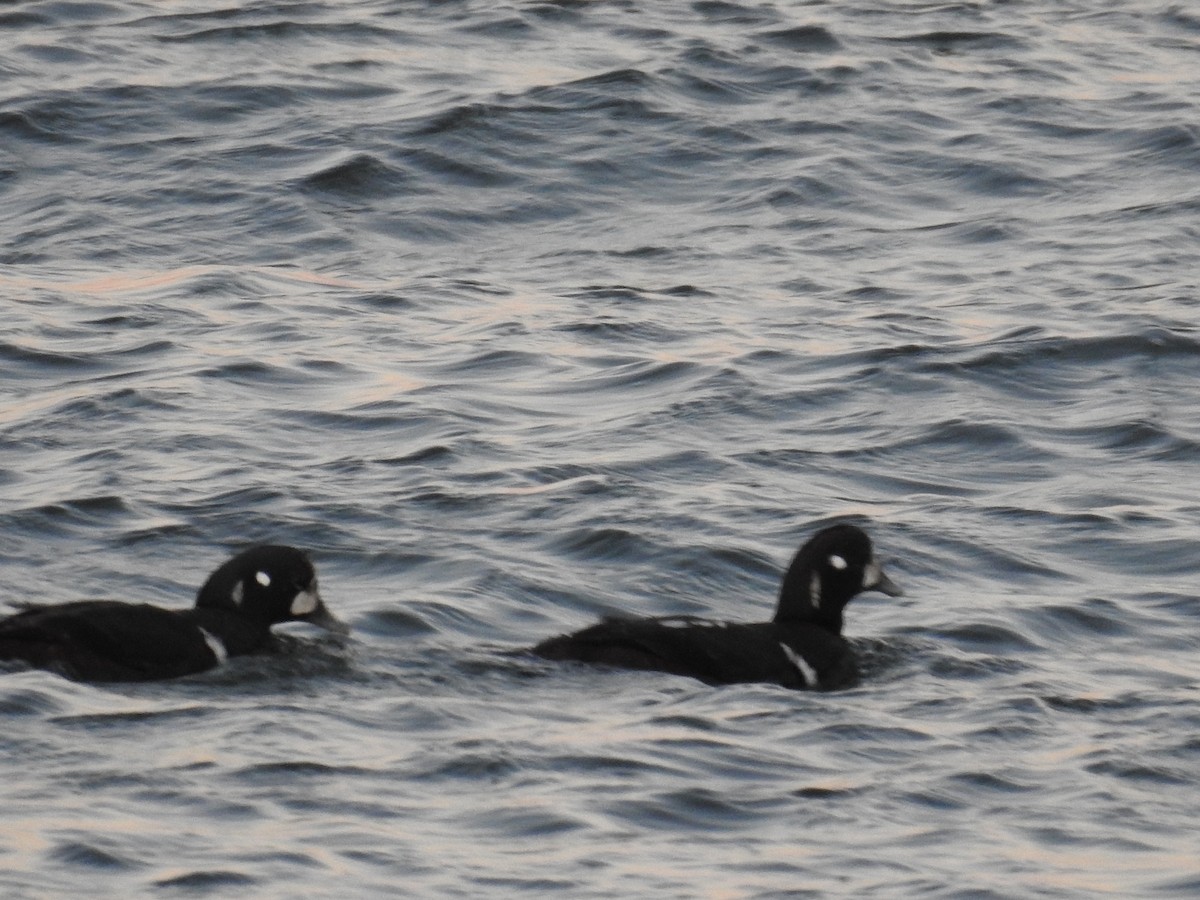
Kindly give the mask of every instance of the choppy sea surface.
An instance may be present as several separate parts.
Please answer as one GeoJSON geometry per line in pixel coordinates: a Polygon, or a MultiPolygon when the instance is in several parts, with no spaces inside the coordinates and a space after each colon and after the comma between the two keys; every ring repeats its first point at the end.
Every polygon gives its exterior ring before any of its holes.
{"type": "Polygon", "coordinates": [[[289,626],[272,653],[171,683],[90,687],[31,670],[0,674],[0,891],[4,896],[853,897],[1196,897],[1200,887],[1200,12],[1189,2],[741,2],[737,0],[409,0],[274,2],[7,0],[0,7],[0,606],[104,597],[182,606],[231,550],[259,541],[295,544],[312,552],[328,604],[354,628],[349,641],[289,626]],[[904,599],[861,595],[846,615],[867,667],[860,687],[825,695],[543,663],[516,651],[614,612],[767,619],[783,567],[802,539],[831,520],[866,526],[904,599]]]}

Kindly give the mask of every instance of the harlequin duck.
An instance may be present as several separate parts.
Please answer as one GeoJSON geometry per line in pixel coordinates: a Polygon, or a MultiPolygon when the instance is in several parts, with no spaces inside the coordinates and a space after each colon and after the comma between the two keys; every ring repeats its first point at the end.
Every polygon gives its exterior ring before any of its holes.
{"type": "Polygon", "coordinates": [[[848,686],[858,679],[858,668],[851,646],[841,634],[844,606],[860,591],[874,589],[894,597],[903,594],[875,561],[869,536],[858,527],[842,523],[820,531],[800,548],[784,576],[774,620],[761,623],[732,623],[685,616],[634,619],[610,618],[579,632],[551,638],[535,646],[532,652],[546,659],[582,661],[630,669],[651,670],[692,677],[710,684],[773,682],[788,688],[825,690],[848,686]]]}
{"type": "Polygon", "coordinates": [[[251,653],[266,643],[272,624],[301,620],[344,635],[348,629],[328,612],[319,595],[315,568],[304,553],[291,547],[267,545],[247,549],[219,567],[201,587],[193,609],[167,609],[149,605],[100,600],[31,608],[0,620],[0,660],[14,660],[54,671],[74,680],[104,682],[167,679],[207,670],[222,663],[227,657],[251,653]]]}

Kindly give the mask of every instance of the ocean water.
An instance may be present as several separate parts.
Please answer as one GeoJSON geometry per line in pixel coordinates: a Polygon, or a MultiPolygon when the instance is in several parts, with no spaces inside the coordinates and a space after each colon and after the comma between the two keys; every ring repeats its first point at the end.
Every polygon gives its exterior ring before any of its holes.
{"type": "Polygon", "coordinates": [[[230,550],[264,540],[310,550],[329,605],[354,628],[350,640],[287,626],[275,651],[179,682],[89,687],[30,670],[0,674],[0,892],[11,898],[70,896],[775,897],[1193,897],[1200,893],[1200,416],[1200,13],[1189,2],[608,0],[292,2],[9,0],[0,9],[0,608],[103,596],[182,607],[230,550]],[[863,524],[905,598],[861,595],[846,612],[867,673],[855,689],[819,695],[542,663],[520,649],[614,612],[767,619],[783,567],[804,537],[832,520],[863,524]]]}

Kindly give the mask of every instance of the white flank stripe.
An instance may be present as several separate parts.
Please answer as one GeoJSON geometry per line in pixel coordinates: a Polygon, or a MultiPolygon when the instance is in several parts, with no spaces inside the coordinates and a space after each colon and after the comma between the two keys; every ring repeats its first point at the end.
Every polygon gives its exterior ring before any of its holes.
{"type": "Polygon", "coordinates": [[[780,647],[791,662],[800,674],[805,683],[805,687],[818,687],[818,674],[806,660],[785,643],[780,642],[780,647]]]}
{"type": "Polygon", "coordinates": [[[215,636],[203,628],[199,628],[205,642],[212,652],[218,664],[223,664],[228,658],[228,653],[222,642],[215,636]]]}

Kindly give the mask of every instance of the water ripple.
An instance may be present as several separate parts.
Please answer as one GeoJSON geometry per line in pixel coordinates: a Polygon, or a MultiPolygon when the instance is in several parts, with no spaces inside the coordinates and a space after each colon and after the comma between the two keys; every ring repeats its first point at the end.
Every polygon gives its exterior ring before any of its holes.
{"type": "Polygon", "coordinates": [[[1177,896],[1195,892],[1195,541],[1200,433],[1190,413],[1198,371],[1196,17],[1180,3],[1149,13],[1133,4],[754,4],[731,0],[359,5],[319,2],[178,8],[91,1],[6,7],[0,75],[0,193],[4,201],[0,526],[5,608],[102,596],[183,607],[225,551],[255,541],[293,542],[314,554],[327,602],[355,628],[345,642],[288,625],[267,653],[168,684],[87,686],[8,666],[0,683],[5,762],[1,889],[14,896],[253,893],[636,896],[1013,896],[1177,896]],[[846,631],[862,659],[863,683],[836,696],[545,663],[523,652],[536,640],[616,612],[761,620],[770,615],[783,567],[805,535],[835,520],[864,525],[905,599],[863,593],[848,610],[846,631]]]}

